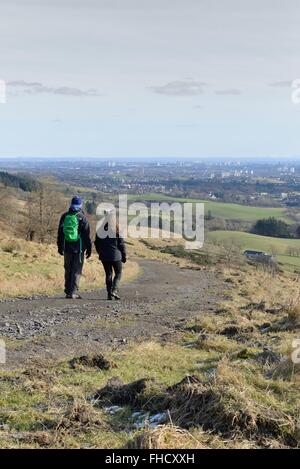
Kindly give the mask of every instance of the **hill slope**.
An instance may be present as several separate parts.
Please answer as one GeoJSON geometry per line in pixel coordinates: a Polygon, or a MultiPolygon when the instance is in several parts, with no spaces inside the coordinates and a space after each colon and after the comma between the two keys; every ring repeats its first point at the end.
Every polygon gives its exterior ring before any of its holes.
{"type": "Polygon", "coordinates": [[[285,274],[272,275],[249,266],[238,258],[231,258],[228,265],[220,260],[208,268],[194,263],[191,257],[182,259],[159,252],[160,247],[157,241],[155,246],[129,246],[145,257],[157,256],[168,264],[152,260],[139,260],[143,274],[132,283],[122,287],[123,302],[105,302],[105,291],[85,293],[82,301],[67,301],[59,297],[34,300],[7,301],[0,304],[0,329],[7,346],[7,365],[1,372],[0,390],[1,398],[0,418],[4,424],[0,430],[0,447],[113,448],[241,448],[296,447],[300,445],[297,423],[299,418],[299,366],[291,361],[292,342],[300,328],[298,284],[292,276],[285,274]]]}

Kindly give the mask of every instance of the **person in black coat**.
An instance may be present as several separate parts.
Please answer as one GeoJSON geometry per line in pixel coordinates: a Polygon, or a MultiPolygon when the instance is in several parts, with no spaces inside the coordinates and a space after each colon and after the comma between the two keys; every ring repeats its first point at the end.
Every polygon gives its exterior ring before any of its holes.
{"type": "Polygon", "coordinates": [[[95,247],[104,268],[106,277],[107,299],[110,300],[115,299],[119,300],[120,298],[118,290],[122,274],[122,264],[126,263],[126,249],[124,240],[120,234],[118,225],[113,217],[108,218],[103,221],[101,226],[97,229],[95,241],[95,247]]]}

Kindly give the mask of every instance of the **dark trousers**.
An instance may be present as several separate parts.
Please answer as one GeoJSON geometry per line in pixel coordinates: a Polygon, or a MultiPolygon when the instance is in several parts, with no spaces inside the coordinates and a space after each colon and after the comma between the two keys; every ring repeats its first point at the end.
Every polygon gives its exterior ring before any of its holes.
{"type": "Polygon", "coordinates": [[[122,262],[120,261],[103,261],[104,260],[100,261],[102,262],[105,272],[106,276],[106,284],[107,292],[110,293],[110,292],[118,289],[121,278],[122,272],[122,262]],[[114,278],[113,275],[113,271],[114,273],[114,278]]]}
{"type": "Polygon", "coordinates": [[[80,278],[82,273],[83,263],[83,256],[78,253],[73,253],[65,252],[64,255],[65,280],[65,292],[67,295],[71,295],[76,292],[79,288],[80,278]]]}

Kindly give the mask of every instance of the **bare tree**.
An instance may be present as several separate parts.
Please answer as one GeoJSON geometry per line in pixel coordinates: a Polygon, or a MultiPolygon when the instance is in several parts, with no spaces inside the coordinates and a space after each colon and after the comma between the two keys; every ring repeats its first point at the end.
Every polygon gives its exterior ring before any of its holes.
{"type": "Polygon", "coordinates": [[[275,257],[278,253],[278,250],[276,246],[272,245],[270,245],[269,250],[271,255],[275,257]]]}
{"type": "Polygon", "coordinates": [[[37,192],[32,193],[27,197],[26,224],[26,239],[32,241],[37,241],[42,243],[54,241],[56,234],[59,217],[61,213],[65,208],[65,199],[61,194],[52,191],[48,191],[43,187],[37,192]]]}

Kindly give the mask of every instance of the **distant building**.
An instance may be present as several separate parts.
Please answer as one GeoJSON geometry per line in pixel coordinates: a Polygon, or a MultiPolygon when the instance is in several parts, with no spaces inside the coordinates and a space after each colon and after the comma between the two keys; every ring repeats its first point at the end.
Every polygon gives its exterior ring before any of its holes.
{"type": "Polygon", "coordinates": [[[261,251],[253,250],[244,250],[244,255],[247,259],[259,264],[263,264],[268,266],[272,268],[273,269],[278,269],[278,265],[276,260],[274,256],[265,252],[261,251]]]}
{"type": "Polygon", "coordinates": [[[244,254],[245,257],[250,258],[254,258],[260,256],[266,256],[273,257],[265,252],[254,250],[245,250],[243,254],[244,254]]]}

